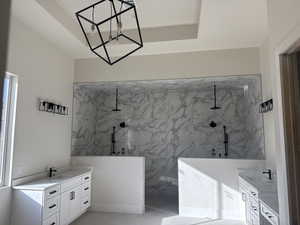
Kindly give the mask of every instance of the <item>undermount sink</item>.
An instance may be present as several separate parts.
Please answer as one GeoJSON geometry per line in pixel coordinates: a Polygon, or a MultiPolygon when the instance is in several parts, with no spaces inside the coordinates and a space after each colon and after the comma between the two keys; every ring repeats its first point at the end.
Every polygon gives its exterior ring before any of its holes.
{"type": "Polygon", "coordinates": [[[78,170],[70,170],[65,172],[64,172],[60,174],[54,176],[50,178],[51,177],[47,178],[52,181],[57,181],[55,180],[59,181],[67,179],[72,178],[78,175],[78,170]]]}

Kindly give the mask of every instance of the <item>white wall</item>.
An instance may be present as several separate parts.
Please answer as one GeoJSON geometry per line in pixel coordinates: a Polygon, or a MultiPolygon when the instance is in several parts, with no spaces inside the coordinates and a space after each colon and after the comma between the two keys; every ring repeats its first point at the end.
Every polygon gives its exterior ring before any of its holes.
{"type": "Polygon", "coordinates": [[[84,157],[77,156],[72,158],[72,166],[89,166],[93,167],[92,184],[92,197],[91,210],[96,211],[109,212],[132,213],[139,214],[144,212],[145,206],[145,161],[144,157],[127,157],[123,156],[119,157],[102,156],[96,157],[98,156],[84,157]]]}
{"type": "Polygon", "coordinates": [[[245,220],[245,210],[238,185],[238,169],[257,168],[264,168],[265,162],[264,160],[245,160],[223,159],[202,159],[182,158],[178,160],[179,194],[179,213],[184,216],[199,217],[214,219],[222,219],[245,220]]]}
{"type": "MultiPolygon", "coordinates": [[[[275,142],[274,111],[266,113],[262,114],[264,119],[265,141],[266,167],[270,168],[274,171],[276,171],[276,161],[275,142]]],[[[261,62],[262,84],[263,89],[262,87],[263,100],[265,101],[273,98],[272,81],[269,75],[270,73],[270,43],[268,38],[263,44],[261,48],[260,58],[261,62]]]]}
{"type": "MultiPolygon", "coordinates": [[[[8,66],[7,71],[18,75],[19,83],[16,125],[15,143],[13,167],[13,177],[15,178],[44,171],[47,165],[62,166],[69,165],[70,159],[71,117],[56,116],[48,113],[41,113],[37,111],[37,101],[39,97],[46,97],[50,100],[54,100],[72,107],[72,101],[73,63],[71,59],[66,56],[19,21],[12,17],[10,30],[9,47],[8,66]]],[[[10,188],[0,189],[0,225],[9,225],[10,213],[11,192],[10,188]]]]}
{"type": "Polygon", "coordinates": [[[12,18],[11,25],[9,48],[8,71],[17,75],[19,84],[17,109],[16,118],[16,126],[15,143],[13,167],[13,178],[17,178],[23,176],[44,171],[46,167],[50,165],[59,167],[68,165],[70,160],[71,112],[69,116],[63,116],[37,111],[38,98],[45,98],[68,106],[72,109],[72,96],[73,92],[72,88],[73,76],[73,61],[58,50],[52,45],[43,39],[16,19],[12,18]]]}
{"type": "Polygon", "coordinates": [[[269,37],[263,45],[261,49],[261,59],[263,79],[263,89],[267,89],[264,93],[265,100],[271,96],[274,98],[274,111],[268,115],[265,116],[265,133],[267,133],[266,142],[267,164],[272,168],[276,163],[278,178],[278,184],[279,200],[281,224],[289,224],[288,220],[289,216],[288,211],[288,202],[285,163],[283,127],[282,112],[281,90],[280,81],[280,73],[278,56],[289,48],[295,42],[300,38],[300,15],[299,11],[300,5],[300,1],[296,0],[268,0],[269,37]],[[275,134],[271,134],[274,130],[275,134]]]}
{"type": "Polygon", "coordinates": [[[249,48],[245,49],[222,50],[216,51],[207,51],[187,53],[172,54],[145,56],[132,56],[112,66],[105,64],[102,60],[97,58],[91,59],[80,59],[75,61],[75,82],[113,81],[128,80],[140,80],[163,79],[190,78],[205,76],[239,75],[260,74],[259,49],[257,48],[249,48]]]}
{"type": "Polygon", "coordinates": [[[0,188],[0,203],[1,201],[0,208],[0,225],[9,225],[10,221],[10,217],[11,201],[11,188],[7,187],[3,188],[0,188]]]}

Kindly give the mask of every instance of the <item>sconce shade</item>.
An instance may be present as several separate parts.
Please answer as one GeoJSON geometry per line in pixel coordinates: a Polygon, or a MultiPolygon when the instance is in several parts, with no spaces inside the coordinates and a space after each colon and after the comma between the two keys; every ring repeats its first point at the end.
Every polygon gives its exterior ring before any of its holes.
{"type": "Polygon", "coordinates": [[[136,7],[133,1],[123,0],[102,0],[85,8],[75,13],[87,43],[91,51],[110,65],[113,65],[143,47],[143,44],[140,27],[137,14],[136,7]]]}

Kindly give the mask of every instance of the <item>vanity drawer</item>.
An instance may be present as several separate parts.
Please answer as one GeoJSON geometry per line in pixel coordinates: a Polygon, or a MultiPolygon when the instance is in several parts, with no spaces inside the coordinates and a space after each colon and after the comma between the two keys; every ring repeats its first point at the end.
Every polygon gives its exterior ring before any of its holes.
{"type": "Polygon", "coordinates": [[[90,196],[91,192],[91,183],[89,182],[87,182],[83,184],[82,183],[81,188],[82,188],[81,193],[82,198],[84,198],[88,196],[90,196]]]}
{"type": "Polygon", "coordinates": [[[91,205],[90,200],[90,196],[87,196],[81,199],[81,209],[82,211],[87,210],[90,206],[91,205]]]}
{"type": "Polygon", "coordinates": [[[61,184],[61,192],[63,193],[72,189],[72,188],[80,186],[82,182],[82,177],[77,177],[66,181],[61,184]]]}
{"type": "Polygon", "coordinates": [[[254,214],[251,214],[251,225],[260,225],[260,222],[259,217],[254,214]]]}
{"type": "Polygon", "coordinates": [[[43,219],[46,219],[52,215],[58,212],[60,208],[60,197],[58,196],[59,197],[52,198],[46,201],[46,203],[44,207],[43,214],[43,219]]]}
{"type": "Polygon", "coordinates": [[[279,219],[277,214],[265,204],[262,201],[260,205],[261,207],[261,211],[260,209],[262,216],[263,216],[273,225],[279,225],[279,219]]]}
{"type": "Polygon", "coordinates": [[[241,189],[246,189],[249,195],[254,198],[258,201],[258,190],[246,181],[243,178],[239,177],[239,184],[241,189]]]}
{"type": "Polygon", "coordinates": [[[43,225],[59,225],[59,214],[55,214],[53,215],[47,219],[43,221],[43,225]]]}
{"type": "Polygon", "coordinates": [[[60,187],[61,186],[57,185],[56,186],[49,188],[45,191],[45,199],[49,199],[56,196],[60,194],[60,187]]]}
{"type": "Polygon", "coordinates": [[[250,204],[251,210],[252,212],[258,215],[259,213],[259,203],[255,198],[251,197],[249,199],[249,204],[250,202],[249,206],[250,204]]]}
{"type": "Polygon", "coordinates": [[[82,176],[82,180],[83,184],[85,182],[90,182],[91,180],[91,173],[87,173],[82,176]]]}

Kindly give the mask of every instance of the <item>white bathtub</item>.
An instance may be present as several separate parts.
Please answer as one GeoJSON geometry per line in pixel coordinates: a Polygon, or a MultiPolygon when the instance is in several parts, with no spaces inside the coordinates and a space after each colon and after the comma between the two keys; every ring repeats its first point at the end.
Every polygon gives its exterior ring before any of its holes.
{"type": "Polygon", "coordinates": [[[112,212],[142,214],[145,210],[145,161],[144,157],[130,157],[122,156],[118,157],[112,156],[72,156],[72,166],[89,166],[93,167],[92,188],[92,200],[91,211],[112,212]]]}

